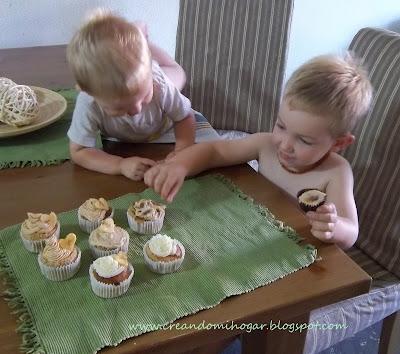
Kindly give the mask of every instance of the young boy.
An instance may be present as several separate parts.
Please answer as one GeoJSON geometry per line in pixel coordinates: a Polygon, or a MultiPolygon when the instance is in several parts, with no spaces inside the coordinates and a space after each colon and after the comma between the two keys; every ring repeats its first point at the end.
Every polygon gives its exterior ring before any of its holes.
{"type": "Polygon", "coordinates": [[[335,243],[344,249],[352,247],[358,235],[358,218],[353,193],[353,175],[349,163],[337,153],[353,143],[355,139],[351,132],[357,121],[367,113],[372,97],[372,87],[365,73],[349,55],[344,58],[325,56],[317,57],[306,63],[293,73],[286,86],[275,126],[272,133],[257,133],[240,140],[215,142],[194,145],[182,151],[164,163],[153,167],[145,173],[144,181],[170,203],[181,186],[186,176],[196,174],[208,168],[238,164],[254,159],[259,159],[259,172],[294,197],[303,188],[315,188],[325,191],[328,200],[314,212],[307,213],[313,235],[322,241],[335,243]]]}
{"type": "Polygon", "coordinates": [[[147,169],[156,163],[152,160],[135,156],[127,158],[111,155],[96,148],[96,138],[99,132],[105,139],[129,142],[150,142],[156,140],[173,127],[175,135],[175,152],[194,143],[195,130],[190,101],[179,92],[185,82],[185,75],[182,68],[164,52],[154,46],[150,46],[156,59],[161,59],[160,65],[152,60],[151,53],[146,38],[138,26],[108,12],[99,9],[80,29],[74,36],[67,49],[67,58],[76,80],[82,92],[78,96],[68,136],[70,140],[70,154],[74,162],[88,169],[109,174],[121,174],[133,180],[140,180],[147,169]],[[168,73],[168,78],[162,69],[168,73]]]}

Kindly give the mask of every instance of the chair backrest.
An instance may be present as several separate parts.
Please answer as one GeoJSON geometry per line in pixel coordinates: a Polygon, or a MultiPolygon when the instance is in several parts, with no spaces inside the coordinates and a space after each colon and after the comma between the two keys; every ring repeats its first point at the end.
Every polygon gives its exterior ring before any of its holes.
{"type": "Polygon", "coordinates": [[[355,134],[358,142],[346,151],[344,155],[350,162],[354,172],[356,201],[359,213],[360,231],[357,246],[385,267],[400,277],[400,34],[380,29],[364,28],[359,31],[353,39],[349,49],[359,57],[368,71],[375,92],[372,107],[366,119],[358,125],[355,134]]]}
{"type": "Polygon", "coordinates": [[[188,83],[183,93],[191,99],[193,107],[203,113],[215,128],[239,130],[249,132],[268,131],[272,129],[278,110],[286,61],[288,35],[294,0],[181,0],[177,38],[176,59],[186,71],[188,83]]]}

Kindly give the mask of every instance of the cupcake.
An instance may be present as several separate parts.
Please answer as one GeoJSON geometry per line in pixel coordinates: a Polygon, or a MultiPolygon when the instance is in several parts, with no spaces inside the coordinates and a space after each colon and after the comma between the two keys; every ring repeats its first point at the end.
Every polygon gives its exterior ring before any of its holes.
{"type": "Polygon", "coordinates": [[[299,205],[301,209],[305,212],[312,211],[316,211],[317,208],[325,203],[326,198],[326,194],[323,192],[317,189],[303,189],[298,192],[297,196],[299,205]]]}
{"type": "Polygon", "coordinates": [[[103,220],[109,217],[113,217],[113,209],[108,205],[107,201],[103,198],[95,199],[97,198],[90,198],[83,203],[78,209],[78,216],[79,224],[82,230],[88,233],[90,233],[100,225],[103,220]]]}
{"type": "Polygon", "coordinates": [[[178,241],[173,239],[166,235],[157,234],[148,241],[145,244],[143,248],[144,259],[146,264],[153,272],[164,274],[173,272],[177,270],[183,262],[185,255],[185,247],[178,241]]]}
{"type": "Polygon", "coordinates": [[[162,227],[165,214],[165,206],[157,203],[151,200],[142,199],[130,205],[127,212],[128,223],[129,223],[131,229],[136,232],[142,234],[155,234],[159,232],[162,227]]]}
{"type": "Polygon", "coordinates": [[[60,230],[60,223],[58,222],[56,214],[52,211],[50,214],[34,213],[27,212],[28,218],[21,224],[20,235],[24,245],[27,250],[31,252],[39,253],[45,247],[46,241],[51,238],[59,239],[60,230]]]}
{"type": "Polygon", "coordinates": [[[105,298],[111,298],[119,296],[125,293],[128,289],[132,278],[134,274],[134,270],[132,266],[128,261],[126,253],[120,252],[117,254],[113,254],[108,256],[97,258],[91,265],[89,271],[91,286],[93,291],[97,296],[105,298]]]}
{"type": "Polygon", "coordinates": [[[76,241],[76,234],[70,233],[63,239],[58,240],[54,238],[49,239],[46,243],[46,245],[38,257],[39,266],[43,275],[50,280],[57,281],[62,281],[71,278],[79,269],[81,257],[81,250],[75,245],[76,241]]]}
{"type": "Polygon", "coordinates": [[[92,253],[95,258],[107,256],[112,254],[116,254],[121,251],[124,252],[128,252],[129,240],[129,235],[127,231],[122,228],[115,225],[112,218],[107,218],[101,222],[100,226],[91,232],[89,238],[89,245],[91,249],[92,253]]]}

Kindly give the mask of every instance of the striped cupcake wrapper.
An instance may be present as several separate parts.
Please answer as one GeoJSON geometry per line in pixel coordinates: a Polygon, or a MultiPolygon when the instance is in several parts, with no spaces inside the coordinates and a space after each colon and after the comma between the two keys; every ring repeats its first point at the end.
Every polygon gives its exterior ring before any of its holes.
{"type": "MultiPolygon", "coordinates": [[[[99,227],[101,223],[104,219],[94,221],[90,221],[82,217],[78,211],[78,219],[80,228],[84,231],[89,234],[94,230],[99,227]]],[[[114,209],[111,209],[111,215],[107,216],[107,218],[112,218],[114,214],[114,209]]]]}
{"type": "Polygon", "coordinates": [[[41,258],[41,254],[38,255],[38,261],[42,274],[48,279],[54,281],[63,281],[71,278],[78,272],[80,265],[81,255],[81,251],[77,246],[78,255],[74,262],[70,264],[62,266],[56,267],[52,267],[47,265],[43,263],[41,258]]]}
{"type": "Polygon", "coordinates": [[[46,245],[46,241],[50,239],[56,237],[54,238],[59,239],[60,233],[60,224],[61,223],[57,222],[57,228],[55,232],[50,237],[40,240],[31,240],[27,239],[23,236],[21,232],[20,231],[20,236],[24,245],[27,250],[34,253],[38,253],[42,251],[46,245]]]}
{"type": "Polygon", "coordinates": [[[100,297],[105,298],[112,298],[120,296],[127,292],[134,274],[134,269],[130,263],[129,268],[131,272],[128,278],[122,282],[118,285],[108,284],[103,283],[99,281],[95,278],[94,274],[93,263],[89,269],[90,280],[92,289],[95,294],[100,297]]]}

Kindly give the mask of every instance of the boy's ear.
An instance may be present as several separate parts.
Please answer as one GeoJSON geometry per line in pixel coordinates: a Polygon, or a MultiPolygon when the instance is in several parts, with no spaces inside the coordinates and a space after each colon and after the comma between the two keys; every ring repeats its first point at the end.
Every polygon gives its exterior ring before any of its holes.
{"type": "Polygon", "coordinates": [[[338,152],[345,149],[346,148],[353,143],[354,143],[355,139],[354,135],[350,134],[351,133],[346,133],[346,134],[340,137],[336,138],[336,140],[334,144],[331,149],[332,152],[338,152]]]}

